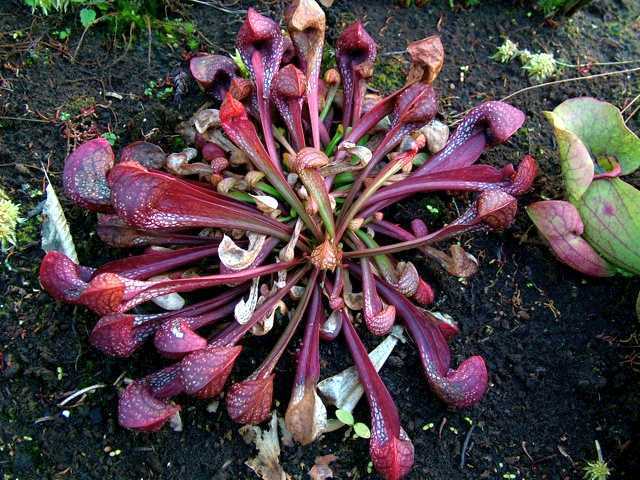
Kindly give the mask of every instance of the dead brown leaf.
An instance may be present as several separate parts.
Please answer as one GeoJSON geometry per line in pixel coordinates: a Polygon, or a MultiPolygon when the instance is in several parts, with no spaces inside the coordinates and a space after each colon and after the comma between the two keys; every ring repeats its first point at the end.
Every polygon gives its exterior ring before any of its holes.
{"type": "Polygon", "coordinates": [[[337,460],[336,456],[332,454],[316,457],[314,466],[310,469],[309,475],[312,480],[324,480],[330,478],[334,478],[333,473],[329,465],[331,463],[337,460]]]}
{"type": "Polygon", "coordinates": [[[442,69],[444,61],[444,49],[439,35],[433,35],[426,38],[411,43],[407,46],[407,50],[412,59],[412,63],[410,71],[407,77],[407,83],[411,83],[417,81],[430,84],[434,81],[442,69]]]}

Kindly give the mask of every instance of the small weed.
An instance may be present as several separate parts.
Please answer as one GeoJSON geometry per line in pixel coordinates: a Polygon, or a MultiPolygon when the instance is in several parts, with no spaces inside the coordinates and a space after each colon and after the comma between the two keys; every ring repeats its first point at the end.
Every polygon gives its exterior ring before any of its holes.
{"type": "Polygon", "coordinates": [[[396,90],[403,85],[406,77],[406,71],[403,63],[393,58],[391,58],[376,62],[375,67],[377,74],[372,80],[371,86],[381,92],[386,92],[396,90]]]}
{"type": "Polygon", "coordinates": [[[501,63],[509,63],[517,58],[521,64],[521,68],[527,72],[529,77],[537,81],[542,81],[555,74],[561,65],[566,65],[556,60],[553,54],[541,52],[537,52],[533,53],[526,49],[519,49],[517,44],[507,38],[491,57],[493,59],[501,63]]]}
{"type": "Polygon", "coordinates": [[[166,82],[158,82],[153,80],[148,82],[143,92],[145,96],[151,98],[155,98],[162,101],[169,99],[173,95],[174,91],[174,87],[166,82]]]}
{"type": "Polygon", "coordinates": [[[94,9],[88,8],[82,8],[79,13],[80,21],[82,25],[85,29],[93,25],[96,20],[96,13],[94,9]]]}
{"type": "Polygon", "coordinates": [[[248,78],[250,77],[250,73],[248,68],[244,62],[240,53],[237,48],[234,54],[230,56],[238,68],[242,77],[244,78],[248,78]]]}
{"type": "Polygon", "coordinates": [[[595,443],[597,454],[597,460],[593,462],[588,462],[584,468],[585,473],[583,477],[587,480],[607,480],[611,474],[611,472],[607,464],[604,460],[601,448],[599,443],[596,439],[595,443]]]}
{"type": "Polygon", "coordinates": [[[589,4],[593,0],[538,0],[538,5],[546,16],[552,16],[558,14],[566,16],[570,16],[578,10],[589,4]]]}
{"type": "Polygon", "coordinates": [[[344,424],[350,426],[353,430],[354,433],[353,438],[369,439],[371,435],[369,427],[365,424],[360,422],[356,422],[351,412],[342,409],[338,409],[335,413],[338,420],[344,424]]]}
{"type": "Polygon", "coordinates": [[[5,251],[11,246],[16,246],[16,226],[19,220],[19,209],[18,205],[14,204],[4,191],[0,187],[0,250],[5,251]]]}
{"type": "MultiPolygon", "coordinates": [[[[81,7],[78,13],[79,22],[84,29],[91,28],[99,22],[105,24],[112,33],[121,33],[128,34],[132,25],[136,27],[138,33],[145,34],[149,31],[153,32],[161,43],[176,48],[183,44],[190,50],[197,50],[200,44],[196,34],[196,28],[194,24],[181,18],[170,18],[166,16],[166,10],[171,10],[172,3],[161,0],[24,0],[25,4],[31,7],[33,11],[47,15],[54,12],[66,13],[72,7],[81,7]]],[[[62,41],[70,36],[70,28],[54,32],[62,41]]]]}
{"type": "Polygon", "coordinates": [[[112,146],[117,142],[118,138],[117,134],[116,134],[112,132],[106,132],[101,135],[101,136],[107,140],[112,146]]]}
{"type": "Polygon", "coordinates": [[[53,35],[55,35],[58,39],[62,41],[66,40],[70,36],[71,32],[71,28],[65,28],[65,29],[53,31],[53,35]]]}

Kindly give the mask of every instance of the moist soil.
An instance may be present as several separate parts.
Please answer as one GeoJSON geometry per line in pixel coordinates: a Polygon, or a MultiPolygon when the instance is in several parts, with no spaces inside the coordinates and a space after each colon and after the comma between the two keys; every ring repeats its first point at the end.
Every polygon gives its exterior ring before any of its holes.
{"type": "MultiPolygon", "coordinates": [[[[244,462],[255,454],[254,445],[245,443],[222,407],[210,414],[204,402],[182,397],[184,431],[166,429],[154,434],[133,433],[118,427],[116,411],[118,389],[124,376],[137,378],[164,364],[150,348],[126,360],[106,358],[91,348],[87,337],[97,317],[82,308],[56,303],[39,287],[37,272],[41,257],[38,206],[43,199],[43,164],[59,192],[63,160],[77,141],[105,131],[116,134],[117,147],[142,137],[171,149],[176,147],[175,125],[206,100],[195,87],[185,96],[181,106],[157,93],[163,80],[185,66],[185,48],[166,46],[145,31],[119,37],[96,25],[82,38],[76,12],[35,18],[21,2],[4,0],[0,5],[0,185],[22,206],[18,242],[0,268],[0,466],[5,479],[256,479],[244,462]],[[106,386],[62,408],[57,404],[72,392],[98,383],[106,386]],[[61,41],[55,32],[70,26],[71,37],[61,41]]],[[[451,345],[455,363],[472,354],[481,354],[489,365],[491,386],[485,399],[472,410],[450,411],[430,393],[421,374],[415,346],[408,342],[396,348],[381,374],[397,403],[404,428],[415,443],[416,461],[409,479],[580,479],[586,462],[596,460],[595,439],[599,441],[615,479],[640,479],[640,328],[633,309],[640,282],[628,278],[588,279],[559,264],[540,240],[523,212],[509,232],[463,237],[464,246],[481,261],[478,274],[462,283],[419,257],[412,258],[437,291],[435,309],[449,314],[461,323],[462,333],[451,345]]],[[[338,0],[327,12],[331,41],[353,19],[362,19],[384,53],[402,50],[407,42],[439,31],[447,52],[446,66],[437,82],[444,120],[454,122],[460,113],[483,100],[499,98],[533,84],[515,62],[506,66],[489,59],[505,34],[529,50],[551,52],[568,64],[640,59],[640,13],[635,1],[602,0],[562,23],[549,22],[527,4],[487,1],[470,11],[439,0],[421,8],[403,8],[392,3],[338,0]]],[[[530,90],[509,100],[528,114],[525,126],[509,143],[487,153],[485,161],[497,165],[518,161],[525,152],[535,155],[541,167],[534,191],[522,199],[522,206],[536,199],[562,196],[558,161],[550,129],[542,114],[569,97],[591,95],[623,107],[640,92],[639,76],[620,75],[530,90]]],[[[316,456],[334,454],[334,478],[378,478],[368,471],[368,443],[336,431],[305,447],[284,445],[280,460],[291,478],[307,478],[316,456]]],[[[182,15],[196,23],[201,50],[231,52],[247,3],[227,4],[223,10],[187,2],[182,15]]],[[[104,247],[94,233],[96,217],[62,198],[82,264],[95,266],[128,253],[104,247]]],[[[449,219],[465,198],[445,196],[421,196],[392,207],[388,216],[403,223],[417,216],[432,224],[449,219]]],[[[278,327],[266,337],[250,339],[232,378],[241,379],[254,369],[278,334],[278,327]]],[[[323,377],[351,365],[342,339],[322,346],[323,377]]],[[[277,369],[276,398],[280,413],[286,407],[294,368],[292,347],[277,369]]],[[[383,76],[376,86],[384,90],[400,84],[407,65],[390,54],[377,65],[383,76]]],[[[585,69],[564,68],[559,79],[628,68],[627,64],[585,69]]],[[[283,3],[258,3],[257,9],[280,19],[283,3]]],[[[356,419],[369,423],[366,401],[355,410],[356,419]]],[[[637,115],[628,125],[637,132],[640,126],[637,115]]],[[[371,348],[376,338],[362,335],[371,348]]]]}

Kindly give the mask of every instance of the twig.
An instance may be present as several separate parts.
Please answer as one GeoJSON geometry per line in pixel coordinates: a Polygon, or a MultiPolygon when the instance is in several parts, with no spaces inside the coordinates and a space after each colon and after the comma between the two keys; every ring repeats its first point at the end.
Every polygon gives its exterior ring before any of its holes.
{"type": "Polygon", "coordinates": [[[640,94],[639,94],[630,101],[620,112],[622,114],[627,110],[639,99],[640,99],[640,94]]]}
{"type": "Polygon", "coordinates": [[[231,10],[223,7],[214,3],[201,0],[189,0],[190,2],[214,8],[228,14],[233,14],[242,15],[247,13],[247,10],[243,9],[231,10]]]}
{"type": "Polygon", "coordinates": [[[587,80],[604,77],[623,74],[636,72],[640,70],[640,66],[635,68],[622,70],[610,72],[607,72],[580,77],[576,77],[548,82],[527,87],[516,91],[505,97],[500,100],[504,101],[522,93],[532,90],[548,86],[572,82],[576,81],[587,80]]]}
{"type": "Polygon", "coordinates": [[[145,15],[145,20],[147,28],[148,38],[148,51],[147,53],[148,67],[150,70],[151,64],[151,59],[152,37],[151,22],[148,15],[145,15]]]}
{"type": "Polygon", "coordinates": [[[604,459],[601,447],[599,442],[596,438],[595,443],[596,449],[599,462],[604,463],[604,459]]]}
{"type": "Polygon", "coordinates": [[[561,445],[557,445],[557,448],[561,455],[568,459],[573,467],[575,467],[575,463],[572,458],[565,449],[561,445]]]}
{"type": "MultiPolygon", "coordinates": [[[[108,69],[110,69],[111,68],[124,59],[127,55],[131,47],[133,39],[133,29],[135,25],[133,22],[130,25],[130,36],[128,41],[126,44],[125,51],[110,64],[103,68],[108,69]]],[[[123,33],[123,40],[127,39],[126,38],[123,33]]]]}
{"type": "Polygon", "coordinates": [[[532,464],[536,462],[534,460],[531,456],[528,451],[526,447],[526,442],[524,441],[522,441],[521,445],[524,452],[531,462],[532,464]]]}
{"type": "Polygon", "coordinates": [[[84,394],[97,389],[103,388],[107,385],[104,384],[94,384],[96,385],[89,386],[75,392],[66,398],[57,405],[59,406],[63,406],[67,404],[72,400],[84,394]]]}
{"type": "Polygon", "coordinates": [[[398,51],[394,51],[384,52],[378,55],[381,57],[392,56],[402,55],[408,52],[405,50],[396,50],[398,51]]]}
{"type": "Polygon", "coordinates": [[[35,420],[34,423],[35,424],[44,423],[42,422],[51,421],[55,419],[55,417],[53,416],[44,416],[35,420]]]}
{"type": "Polygon", "coordinates": [[[4,116],[0,116],[0,120],[21,121],[31,122],[42,123],[51,123],[51,122],[47,120],[28,118],[16,117],[4,116]]]}
{"type": "Polygon", "coordinates": [[[626,124],[640,109],[640,105],[637,106],[627,117],[624,121],[626,124]]]}
{"type": "Polygon", "coordinates": [[[471,426],[466,435],[464,440],[463,445],[461,456],[460,467],[462,470],[464,467],[466,454],[472,434],[475,428],[475,425],[471,425],[471,426]]]}
{"type": "Polygon", "coordinates": [[[119,384],[124,378],[126,374],[126,372],[122,372],[113,383],[112,385],[115,387],[117,387],[119,384]]]}
{"type": "Polygon", "coordinates": [[[635,63],[640,63],[640,59],[633,60],[618,61],[608,62],[589,62],[581,64],[572,64],[566,63],[556,60],[556,63],[562,66],[570,68],[580,68],[598,66],[613,66],[630,64],[635,63]]]}
{"type": "Polygon", "coordinates": [[[115,15],[115,11],[114,13],[110,13],[102,16],[93,21],[91,24],[87,25],[83,31],[80,37],[77,45],[71,58],[71,63],[75,63],[76,58],[83,41],[85,35],[90,28],[107,17],[115,15]]]}
{"type": "Polygon", "coordinates": [[[443,418],[440,425],[438,434],[438,438],[441,439],[442,435],[442,432],[447,422],[447,418],[445,417],[443,417],[443,418]]]}
{"type": "Polygon", "coordinates": [[[550,460],[558,456],[558,454],[551,454],[551,455],[544,457],[535,461],[534,460],[534,465],[550,460]]]}

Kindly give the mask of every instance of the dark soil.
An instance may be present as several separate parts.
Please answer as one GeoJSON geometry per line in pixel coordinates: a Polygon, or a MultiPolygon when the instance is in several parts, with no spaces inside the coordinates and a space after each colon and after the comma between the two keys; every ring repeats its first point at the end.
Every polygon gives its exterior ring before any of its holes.
{"type": "MultiPolygon", "coordinates": [[[[204,100],[194,89],[180,111],[168,100],[150,99],[142,94],[151,80],[160,81],[184,64],[180,51],[153,42],[149,56],[146,31],[128,43],[97,27],[88,31],[73,64],[71,60],[81,34],[75,14],[33,18],[20,1],[0,1],[0,183],[20,205],[26,221],[21,225],[18,244],[0,271],[0,467],[5,479],[219,479],[256,478],[243,463],[256,452],[245,444],[223,409],[208,414],[203,402],[182,398],[184,431],[177,433],[168,428],[154,435],[132,433],[117,426],[115,381],[123,374],[135,379],[162,363],[149,348],[130,361],[105,358],[89,347],[87,336],[97,318],[83,309],[55,303],[39,286],[37,272],[42,253],[39,246],[39,217],[32,211],[42,199],[42,161],[59,192],[63,160],[73,144],[65,138],[59,111],[75,115],[88,106],[96,105],[95,114],[82,120],[83,131],[115,132],[119,146],[144,136],[171,149],[175,124],[204,100]],[[100,382],[106,385],[63,414],[57,403],[74,390],[100,382]],[[52,32],[70,25],[73,29],[69,41],[58,42],[52,32]],[[106,92],[122,94],[120,101],[106,92]]],[[[506,234],[470,237],[465,245],[481,260],[480,273],[464,284],[417,259],[421,269],[437,288],[437,309],[450,314],[462,324],[462,334],[451,346],[457,361],[471,354],[483,354],[491,371],[491,387],[484,401],[469,411],[451,412],[430,394],[421,375],[413,344],[401,345],[381,372],[400,409],[403,424],[416,447],[416,463],[410,479],[580,479],[585,462],[596,460],[594,441],[599,440],[616,479],[640,479],[640,389],[639,376],[640,330],[632,309],[640,282],[624,278],[589,280],[560,265],[540,242],[525,214],[506,234]],[[462,446],[472,422],[474,427],[462,466],[462,446]]],[[[510,2],[485,1],[473,10],[450,9],[447,1],[433,1],[428,7],[403,9],[388,2],[338,1],[328,12],[331,39],[352,19],[362,18],[384,52],[400,50],[410,41],[440,30],[447,53],[447,65],[437,82],[446,119],[483,100],[502,97],[531,83],[516,64],[504,66],[489,59],[504,34],[532,50],[545,50],[570,63],[640,58],[640,13],[634,0],[602,0],[555,29],[536,12],[510,2]],[[461,67],[469,67],[461,82],[461,67]]],[[[622,75],[537,89],[510,100],[529,115],[526,126],[510,143],[487,154],[491,163],[517,162],[523,152],[535,155],[542,167],[535,191],[522,202],[560,195],[559,169],[550,130],[540,113],[571,97],[590,94],[622,107],[640,91],[640,77],[622,75]]],[[[375,478],[367,473],[367,442],[332,433],[309,447],[284,447],[281,459],[291,477],[305,479],[316,456],[332,453],[339,458],[333,465],[335,478],[375,478]]],[[[185,12],[197,23],[204,49],[230,51],[243,15],[194,5],[185,12]]],[[[94,265],[123,254],[104,248],[94,234],[95,217],[63,200],[82,263],[94,265]]],[[[277,332],[264,339],[250,340],[234,376],[242,379],[262,357],[277,332]]],[[[400,221],[419,215],[432,222],[426,203],[448,199],[425,196],[395,207],[392,214],[400,221]]],[[[342,341],[323,347],[324,375],[351,364],[342,341]]],[[[277,395],[281,412],[288,399],[293,364],[290,354],[278,369],[277,395]]],[[[380,66],[391,87],[404,65],[386,56],[380,66]]],[[[279,16],[284,6],[271,2],[258,8],[279,16]]],[[[357,419],[368,419],[365,402],[356,411],[357,419]]],[[[629,125],[638,132],[638,115],[629,125]]],[[[441,203],[445,211],[452,211],[452,203],[441,203]]],[[[248,6],[243,3],[228,8],[234,11],[248,6]]],[[[562,78],[578,75],[568,68],[562,78]]],[[[606,70],[593,66],[592,74],[606,70]]]]}

